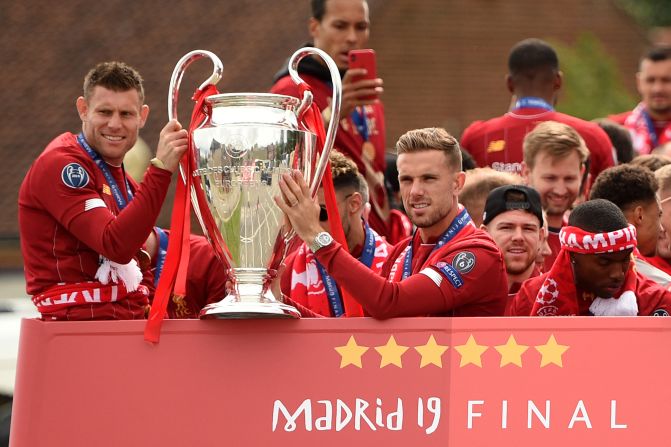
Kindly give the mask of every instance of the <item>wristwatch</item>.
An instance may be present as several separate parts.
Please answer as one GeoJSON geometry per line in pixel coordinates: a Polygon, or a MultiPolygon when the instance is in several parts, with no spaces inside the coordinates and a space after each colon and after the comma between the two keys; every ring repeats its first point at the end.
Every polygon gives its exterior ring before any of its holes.
{"type": "Polygon", "coordinates": [[[310,250],[314,253],[320,249],[328,246],[334,241],[333,237],[327,232],[319,232],[315,238],[309,245],[310,250]]]}

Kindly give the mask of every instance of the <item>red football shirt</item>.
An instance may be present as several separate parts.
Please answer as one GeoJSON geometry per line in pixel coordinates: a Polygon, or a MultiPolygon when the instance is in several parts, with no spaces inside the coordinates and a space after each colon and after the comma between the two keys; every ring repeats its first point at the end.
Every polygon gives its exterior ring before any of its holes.
{"type": "Polygon", "coordinates": [[[502,116],[485,121],[475,121],[464,131],[461,140],[462,147],[471,154],[478,166],[483,167],[489,166],[496,170],[517,173],[521,173],[521,164],[523,160],[523,139],[538,123],[551,120],[560,122],[571,126],[582,136],[590,153],[591,162],[590,171],[593,180],[603,170],[614,165],[613,147],[606,133],[596,124],[565,114],[538,108],[519,108],[502,116]]]}

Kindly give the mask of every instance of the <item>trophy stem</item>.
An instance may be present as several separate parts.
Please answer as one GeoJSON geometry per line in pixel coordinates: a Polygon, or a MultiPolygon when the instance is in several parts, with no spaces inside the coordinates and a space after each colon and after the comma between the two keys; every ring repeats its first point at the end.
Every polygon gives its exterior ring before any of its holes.
{"type": "Polygon", "coordinates": [[[200,319],[236,319],[259,318],[300,318],[300,312],[293,307],[280,302],[275,298],[266,283],[267,273],[266,269],[252,268],[233,268],[236,283],[234,289],[222,300],[204,307],[200,314],[200,319]]]}

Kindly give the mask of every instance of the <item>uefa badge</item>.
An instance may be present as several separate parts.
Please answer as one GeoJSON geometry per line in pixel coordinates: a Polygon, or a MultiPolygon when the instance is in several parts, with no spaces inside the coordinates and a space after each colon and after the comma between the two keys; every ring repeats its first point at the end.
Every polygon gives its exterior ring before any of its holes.
{"type": "Polygon", "coordinates": [[[77,163],[70,163],[64,167],[61,173],[61,177],[64,184],[69,187],[76,189],[85,187],[89,181],[89,175],[85,169],[81,165],[77,163]]]}

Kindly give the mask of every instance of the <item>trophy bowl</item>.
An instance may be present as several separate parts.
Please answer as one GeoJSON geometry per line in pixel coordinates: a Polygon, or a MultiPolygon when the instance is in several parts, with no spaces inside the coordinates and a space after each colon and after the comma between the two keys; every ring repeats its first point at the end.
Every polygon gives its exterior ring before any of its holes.
{"type": "MultiPolygon", "coordinates": [[[[300,169],[314,196],[321,181],[335,137],[337,118],[330,121],[324,148],[317,148],[315,135],[301,121],[302,112],[312,105],[312,95],[307,91],[302,99],[289,96],[265,93],[228,93],[207,96],[208,119],[191,133],[192,144],[187,154],[191,159],[192,172],[185,172],[183,164],[179,165],[183,176],[189,175],[193,177],[191,196],[193,209],[218,258],[228,266],[230,285],[228,293],[221,301],[205,306],[200,313],[200,319],[231,318],[300,318],[300,313],[294,307],[280,302],[272,293],[270,286],[285,255],[294,232],[285,228],[283,214],[272,198],[280,194],[279,179],[285,173],[300,169]]],[[[172,76],[169,98],[169,118],[176,117],[176,105],[179,86],[184,71],[190,63],[202,57],[209,57],[215,65],[214,74],[200,88],[217,82],[224,68],[216,55],[206,51],[196,50],[185,55],[176,66],[172,76]]],[[[302,82],[296,70],[300,59],[311,54],[319,55],[330,69],[333,83],[332,114],[338,117],[341,97],[340,75],[335,64],[325,52],[315,48],[304,48],[294,53],[289,63],[290,76],[297,84],[302,82]]]]}

